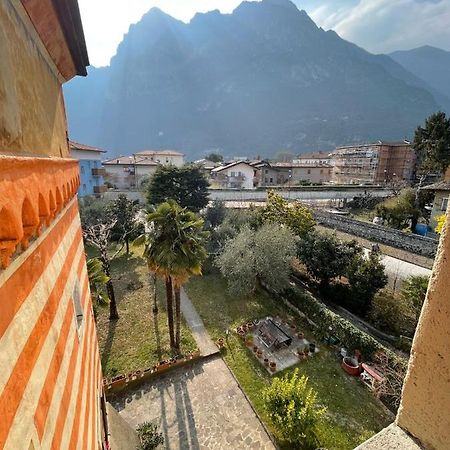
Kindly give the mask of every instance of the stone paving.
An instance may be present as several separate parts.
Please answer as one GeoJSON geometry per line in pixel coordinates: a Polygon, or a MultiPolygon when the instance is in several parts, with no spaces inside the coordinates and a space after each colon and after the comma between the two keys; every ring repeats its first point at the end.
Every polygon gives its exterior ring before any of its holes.
{"type": "Polygon", "coordinates": [[[274,445],[224,362],[219,355],[208,359],[201,360],[188,367],[182,367],[166,374],[157,379],[111,398],[110,401],[124,419],[134,427],[145,421],[156,421],[165,438],[165,449],[170,450],[197,450],[216,449],[220,450],[261,449],[275,449],[274,445]]]}

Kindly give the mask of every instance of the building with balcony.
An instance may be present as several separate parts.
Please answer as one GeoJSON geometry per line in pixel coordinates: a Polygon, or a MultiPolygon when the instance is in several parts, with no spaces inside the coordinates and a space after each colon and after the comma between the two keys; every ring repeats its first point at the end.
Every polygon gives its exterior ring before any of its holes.
{"type": "Polygon", "coordinates": [[[99,196],[106,191],[106,186],[104,182],[105,170],[102,166],[102,154],[107,152],[98,148],[78,143],[73,141],[69,141],[70,153],[71,157],[78,160],[80,173],[80,186],[78,190],[78,197],[93,196],[91,195],[99,196]]]}
{"type": "Polygon", "coordinates": [[[217,167],[211,170],[211,178],[212,184],[224,189],[253,189],[258,186],[260,169],[253,166],[250,162],[238,160],[225,165],[217,167]]]}
{"type": "Polygon", "coordinates": [[[384,184],[394,182],[400,182],[407,183],[412,181],[415,172],[416,156],[410,142],[406,141],[393,142],[379,141],[372,144],[360,144],[348,146],[337,147],[334,153],[334,162],[333,181],[338,184],[384,184]]]}
{"type": "Polygon", "coordinates": [[[78,75],[85,76],[88,60],[77,0],[41,0],[37,1],[3,0],[0,4],[0,303],[0,448],[7,450],[56,449],[109,449],[111,430],[107,416],[96,328],[93,314],[78,206],[76,197],[80,182],[78,162],[70,157],[62,84],[78,75]]]}
{"type": "Polygon", "coordinates": [[[298,164],[318,166],[323,164],[328,165],[333,165],[333,153],[330,151],[318,151],[314,152],[308,152],[298,155],[293,161],[293,163],[298,164]]]}

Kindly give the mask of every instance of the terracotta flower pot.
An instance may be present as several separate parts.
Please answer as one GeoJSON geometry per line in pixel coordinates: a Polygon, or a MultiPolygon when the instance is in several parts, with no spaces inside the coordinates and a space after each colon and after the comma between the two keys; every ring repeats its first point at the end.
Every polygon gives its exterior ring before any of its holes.
{"type": "Polygon", "coordinates": [[[290,327],[291,330],[296,330],[296,325],[295,324],[291,324],[290,327]]]}
{"type": "Polygon", "coordinates": [[[254,324],[252,322],[248,322],[246,325],[248,330],[252,330],[254,328],[254,324]]]}
{"type": "Polygon", "coordinates": [[[269,365],[269,359],[268,358],[264,358],[264,364],[267,368],[269,365]]]}
{"type": "Polygon", "coordinates": [[[298,335],[297,335],[300,340],[304,339],[304,334],[303,332],[299,332],[298,335]]]}
{"type": "Polygon", "coordinates": [[[263,354],[262,350],[258,350],[257,352],[257,356],[258,358],[262,358],[263,354]]]}
{"type": "Polygon", "coordinates": [[[255,354],[258,350],[258,348],[255,344],[253,347],[253,351],[255,354]]]}
{"type": "Polygon", "coordinates": [[[270,362],[269,365],[271,371],[274,372],[276,371],[276,362],[270,362]]]}

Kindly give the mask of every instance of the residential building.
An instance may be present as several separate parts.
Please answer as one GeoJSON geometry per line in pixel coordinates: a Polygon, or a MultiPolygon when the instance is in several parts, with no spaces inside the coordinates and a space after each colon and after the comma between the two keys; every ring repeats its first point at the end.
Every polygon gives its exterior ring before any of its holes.
{"type": "Polygon", "coordinates": [[[434,231],[437,225],[437,217],[441,216],[446,213],[449,199],[450,191],[450,179],[446,179],[430,185],[424,187],[420,190],[426,191],[430,191],[434,192],[433,204],[430,216],[430,220],[429,225],[430,229],[434,231]]]}
{"type": "Polygon", "coordinates": [[[314,152],[308,152],[298,155],[296,159],[293,160],[293,163],[298,164],[304,164],[317,166],[322,164],[329,165],[333,165],[333,153],[330,151],[318,151],[314,152]]]}
{"type": "Polygon", "coordinates": [[[141,190],[145,182],[149,180],[156,170],[159,165],[173,165],[180,168],[184,163],[184,154],[170,150],[158,150],[156,151],[146,150],[127,156],[122,156],[108,160],[102,162],[105,169],[105,181],[116,189],[123,190],[141,190]]]}
{"type": "Polygon", "coordinates": [[[296,184],[308,183],[313,184],[321,184],[328,183],[331,181],[333,173],[333,167],[330,165],[325,163],[313,164],[309,164],[293,163],[292,168],[291,183],[296,184]]]}
{"type": "Polygon", "coordinates": [[[104,180],[105,170],[102,166],[102,154],[106,152],[98,148],[78,143],[73,141],[69,141],[70,153],[71,157],[78,160],[80,175],[80,186],[78,190],[78,197],[92,196],[94,195],[98,197],[107,190],[104,180]]]}
{"type": "Polygon", "coordinates": [[[258,173],[260,169],[253,167],[248,161],[234,161],[234,162],[215,168],[211,170],[211,180],[213,185],[217,185],[217,187],[231,189],[254,189],[258,184],[258,173]]]}
{"type": "Polygon", "coordinates": [[[205,159],[201,159],[194,162],[200,169],[200,170],[205,176],[208,180],[211,176],[211,171],[215,168],[222,166],[223,164],[219,162],[215,162],[205,159]]]}
{"type": "Polygon", "coordinates": [[[77,0],[44,1],[4,0],[0,2],[0,269],[0,448],[7,450],[54,449],[110,449],[110,441],[97,336],[91,301],[76,192],[80,184],[78,162],[70,158],[62,84],[79,74],[85,77],[88,60],[77,0]]]}
{"type": "Polygon", "coordinates": [[[334,164],[333,181],[338,184],[384,184],[392,182],[409,182],[413,179],[415,170],[416,156],[410,142],[406,141],[393,142],[379,141],[372,144],[360,144],[348,146],[337,147],[334,153],[334,164]]]}
{"type": "Polygon", "coordinates": [[[184,163],[184,154],[173,150],[144,150],[134,154],[135,158],[146,157],[151,161],[159,164],[166,165],[170,164],[180,168],[184,163]]]}

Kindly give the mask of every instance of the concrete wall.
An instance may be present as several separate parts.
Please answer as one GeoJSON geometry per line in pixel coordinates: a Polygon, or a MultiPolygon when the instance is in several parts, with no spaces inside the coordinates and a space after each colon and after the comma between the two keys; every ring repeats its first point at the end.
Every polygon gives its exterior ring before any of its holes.
{"type": "Polygon", "coordinates": [[[315,216],[316,220],[325,226],[368,239],[372,240],[428,257],[433,258],[436,252],[438,244],[437,240],[408,233],[379,225],[359,221],[346,217],[336,215],[320,211],[315,211],[315,216]]]}
{"type": "Polygon", "coordinates": [[[0,84],[0,154],[42,155],[67,157],[69,153],[66,132],[67,128],[61,84],[61,79],[57,69],[40,40],[34,28],[20,2],[11,0],[1,0],[0,5],[0,53],[1,57],[0,84]]]}
{"type": "Polygon", "coordinates": [[[450,330],[449,322],[450,318],[450,283],[449,272],[450,250],[450,235],[449,218],[447,213],[447,220],[440,243],[428,290],[414,338],[408,370],[403,389],[401,405],[397,417],[397,424],[415,437],[428,449],[445,450],[449,448],[450,438],[450,330]]]}

